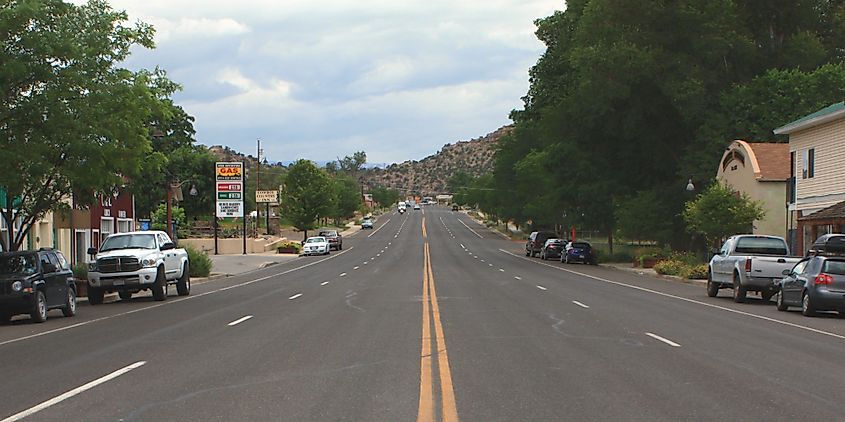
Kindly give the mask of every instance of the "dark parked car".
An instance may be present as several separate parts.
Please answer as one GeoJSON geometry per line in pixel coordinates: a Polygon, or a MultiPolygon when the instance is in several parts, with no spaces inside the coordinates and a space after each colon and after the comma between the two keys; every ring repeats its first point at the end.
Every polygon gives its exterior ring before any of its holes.
{"type": "Polygon", "coordinates": [[[452,207],[452,211],[459,211],[459,206],[457,204],[453,204],[452,207]]]}
{"type": "Polygon", "coordinates": [[[547,231],[535,231],[530,234],[525,246],[525,252],[526,256],[537,256],[541,251],[546,241],[550,238],[557,238],[558,236],[555,232],[547,231]]]}
{"type": "Polygon", "coordinates": [[[569,242],[566,246],[565,251],[561,257],[561,261],[568,264],[578,262],[593,265],[597,265],[597,258],[594,251],[588,242],[577,241],[575,242],[569,242]]]}
{"type": "Polygon", "coordinates": [[[813,244],[807,252],[807,256],[830,253],[838,255],[845,256],[845,234],[827,234],[818,238],[813,244]]]}
{"type": "Polygon", "coordinates": [[[540,257],[544,260],[561,258],[560,257],[564,248],[567,243],[567,241],[563,239],[552,238],[547,240],[541,250],[540,257]]]}
{"type": "Polygon", "coordinates": [[[784,270],[784,277],[780,282],[780,291],[777,296],[777,310],[785,311],[791,306],[801,307],[804,316],[814,316],[819,311],[838,311],[841,315],[845,313],[845,256],[832,256],[818,255],[804,258],[790,270],[784,270]]]}
{"type": "Polygon", "coordinates": [[[336,230],[323,229],[317,235],[324,237],[328,240],[329,244],[329,249],[342,250],[342,235],[336,230]]]}
{"type": "Polygon", "coordinates": [[[44,322],[47,318],[47,312],[52,309],[61,309],[65,316],[70,317],[76,315],[76,292],[71,269],[61,252],[48,249],[43,249],[36,251],[6,252],[0,254],[0,323],[7,323],[14,314],[29,314],[34,322],[44,322]]]}

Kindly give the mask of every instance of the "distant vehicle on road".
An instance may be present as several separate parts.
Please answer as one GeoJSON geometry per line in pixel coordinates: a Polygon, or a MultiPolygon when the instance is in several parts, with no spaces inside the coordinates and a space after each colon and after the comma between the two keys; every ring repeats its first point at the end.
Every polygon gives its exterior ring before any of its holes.
{"type": "Polygon", "coordinates": [[[407,207],[407,203],[403,201],[400,201],[398,204],[397,209],[400,214],[405,212],[407,207]]]}
{"type": "Polygon", "coordinates": [[[565,252],[561,255],[561,262],[569,264],[572,263],[583,263],[593,265],[597,265],[597,257],[590,243],[583,241],[577,241],[573,242],[568,242],[565,248],[565,252]]]}
{"type": "Polygon", "coordinates": [[[421,208],[419,204],[414,204],[413,207],[414,210],[420,210],[421,208]]]}
{"type": "Polygon", "coordinates": [[[319,231],[318,235],[326,238],[329,243],[329,249],[342,250],[343,246],[342,244],[343,242],[342,235],[336,230],[324,229],[319,231]]]}
{"type": "Polygon", "coordinates": [[[25,251],[0,253],[0,323],[5,324],[16,314],[29,314],[32,321],[39,323],[46,321],[48,311],[52,309],[61,309],[66,318],[76,315],[76,290],[71,269],[61,252],[49,249],[43,249],[38,251],[25,251]]]}
{"type": "Polygon", "coordinates": [[[557,234],[553,232],[549,231],[534,231],[529,235],[529,239],[526,243],[525,248],[526,256],[530,256],[532,257],[537,256],[541,252],[542,248],[546,241],[550,238],[558,238],[557,234]]]}
{"type": "Polygon", "coordinates": [[[567,242],[563,239],[551,238],[547,239],[542,248],[540,254],[541,259],[546,260],[559,258],[567,242]]]}
{"type": "Polygon", "coordinates": [[[302,255],[326,255],[330,254],[330,248],[328,240],[325,237],[319,236],[315,237],[309,237],[303,244],[302,255]]]}
{"type": "Polygon", "coordinates": [[[451,211],[459,211],[460,207],[457,204],[453,204],[451,209],[453,210],[451,211]]]}
{"type": "Polygon", "coordinates": [[[373,229],[374,225],[373,220],[369,218],[364,218],[361,225],[362,229],[373,229]]]}
{"type": "Polygon", "coordinates": [[[122,300],[130,300],[133,294],[150,289],[155,300],[162,301],[167,298],[167,287],[170,283],[176,285],[178,295],[183,296],[190,294],[190,266],[187,251],[176,246],[167,233],[160,231],[139,231],[111,235],[103,243],[100,249],[89,248],[88,253],[96,256],[96,261],[89,264],[88,279],[88,297],[90,305],[100,305],[106,292],[117,292],[122,300]]]}
{"type": "Polygon", "coordinates": [[[828,256],[820,255],[804,258],[791,269],[782,271],[784,276],[779,284],[780,291],[777,297],[777,310],[786,311],[791,306],[799,306],[804,316],[814,316],[820,311],[836,311],[841,315],[845,315],[845,256],[828,256]]]}
{"type": "Polygon", "coordinates": [[[735,235],[727,239],[719,251],[716,251],[709,263],[707,287],[707,296],[716,297],[720,288],[732,288],[734,302],[744,302],[748,291],[760,292],[762,299],[767,301],[779,291],[780,282],[783,277],[783,271],[791,269],[800,261],[800,257],[790,257],[789,249],[785,240],[780,237],[755,235],[735,235]]]}

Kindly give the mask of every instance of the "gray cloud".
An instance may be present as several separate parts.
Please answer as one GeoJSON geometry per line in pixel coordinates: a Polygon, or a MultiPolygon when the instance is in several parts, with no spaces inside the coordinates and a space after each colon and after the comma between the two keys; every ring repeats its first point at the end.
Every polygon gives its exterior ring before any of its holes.
{"type": "Polygon", "coordinates": [[[262,139],[268,159],[277,161],[307,158],[323,161],[364,149],[372,162],[393,162],[423,158],[448,143],[483,135],[509,122],[507,116],[511,109],[521,107],[520,98],[528,89],[528,70],[542,52],[542,46],[533,35],[533,19],[548,16],[564,2],[547,0],[497,0],[341,1],[286,0],[218,1],[111,0],[114,8],[127,10],[131,19],[152,23],[157,29],[157,49],[150,51],[139,49],[125,65],[131,68],[162,66],[185,89],[174,98],[196,119],[197,139],[206,145],[223,144],[253,154],[257,137],[262,139]]]}

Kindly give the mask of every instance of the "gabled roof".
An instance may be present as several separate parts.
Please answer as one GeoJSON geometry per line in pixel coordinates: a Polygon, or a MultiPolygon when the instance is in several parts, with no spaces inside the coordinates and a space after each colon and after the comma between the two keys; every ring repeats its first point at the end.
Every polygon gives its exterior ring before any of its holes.
{"type": "Polygon", "coordinates": [[[807,129],[835,120],[845,117],[845,102],[838,102],[783,126],[774,130],[774,134],[778,135],[783,134],[788,134],[807,129]]]}
{"type": "Polygon", "coordinates": [[[789,144],[785,143],[751,143],[741,140],[736,140],[728,147],[723,155],[721,170],[724,171],[728,164],[734,160],[740,161],[747,165],[751,166],[756,180],[761,181],[787,181],[790,176],[790,159],[789,144]],[[746,156],[749,161],[746,163],[746,156]]]}
{"type": "Polygon", "coordinates": [[[759,166],[760,172],[757,180],[766,181],[785,181],[789,179],[790,175],[790,152],[788,143],[748,143],[752,150],[759,166]]]}
{"type": "Polygon", "coordinates": [[[845,201],[843,201],[806,216],[800,218],[799,220],[803,221],[814,220],[830,219],[841,218],[845,218],[845,201]]]}

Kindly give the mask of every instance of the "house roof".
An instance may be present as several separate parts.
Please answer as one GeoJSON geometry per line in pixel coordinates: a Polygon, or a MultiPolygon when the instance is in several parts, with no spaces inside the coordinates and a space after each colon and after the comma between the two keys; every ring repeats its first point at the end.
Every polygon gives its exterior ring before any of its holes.
{"type": "Polygon", "coordinates": [[[751,143],[741,140],[736,140],[726,150],[722,157],[721,171],[725,170],[729,163],[737,160],[752,168],[756,181],[787,181],[790,176],[790,158],[789,143],[751,143]],[[746,156],[749,162],[746,164],[746,156]]]}
{"type": "Polygon", "coordinates": [[[784,134],[788,134],[807,129],[835,120],[845,117],[845,102],[838,102],[783,126],[774,130],[774,134],[779,135],[784,134]]]}
{"type": "Polygon", "coordinates": [[[823,209],[807,216],[799,218],[799,220],[804,221],[814,220],[833,219],[845,219],[845,201],[843,201],[823,209]]]}
{"type": "Polygon", "coordinates": [[[753,152],[755,158],[759,167],[760,173],[757,179],[763,181],[785,181],[789,179],[790,175],[790,152],[788,143],[748,143],[753,152]]]}

